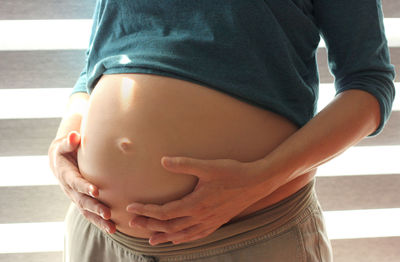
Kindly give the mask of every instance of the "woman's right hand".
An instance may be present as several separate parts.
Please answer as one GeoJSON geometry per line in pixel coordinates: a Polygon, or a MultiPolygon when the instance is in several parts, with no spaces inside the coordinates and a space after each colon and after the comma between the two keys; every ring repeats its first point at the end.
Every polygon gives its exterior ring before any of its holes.
{"type": "Polygon", "coordinates": [[[50,167],[53,173],[59,181],[61,188],[64,192],[75,204],[86,218],[100,228],[110,233],[114,233],[116,230],[115,224],[110,220],[111,216],[111,212],[109,208],[95,198],[98,197],[99,191],[97,187],[93,185],[83,178],[79,171],[77,160],[77,150],[80,144],[80,135],[77,131],[72,131],[65,137],[53,140],[49,148],[48,153],[50,163],[50,167]]]}

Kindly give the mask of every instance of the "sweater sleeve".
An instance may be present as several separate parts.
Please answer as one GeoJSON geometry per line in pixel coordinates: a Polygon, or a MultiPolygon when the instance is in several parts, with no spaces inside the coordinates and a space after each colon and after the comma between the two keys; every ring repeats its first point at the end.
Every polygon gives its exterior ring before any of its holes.
{"type": "Polygon", "coordinates": [[[361,89],[375,96],[379,103],[380,107],[380,123],[377,129],[370,136],[374,136],[380,133],[390,115],[395,94],[395,90],[393,81],[395,76],[394,66],[390,62],[390,57],[384,27],[381,0],[315,0],[314,3],[316,22],[321,35],[325,42],[328,54],[328,62],[330,71],[335,78],[335,83],[336,94],[351,89],[361,89]]]}
{"type": "Polygon", "coordinates": [[[83,92],[88,93],[86,86],[87,82],[86,75],[87,74],[86,69],[86,63],[83,69],[80,74],[80,75],[73,88],[71,94],[70,92],[70,96],[74,94],[75,93],[79,92],[83,92]]]}
{"type": "Polygon", "coordinates": [[[75,93],[80,92],[84,92],[89,93],[87,87],[87,72],[88,58],[92,44],[95,35],[97,30],[97,22],[99,14],[100,8],[100,1],[96,1],[96,4],[92,18],[92,23],[91,32],[89,40],[89,44],[86,50],[85,55],[85,62],[83,68],[77,81],[76,81],[71,93],[70,92],[70,96],[75,93]]]}

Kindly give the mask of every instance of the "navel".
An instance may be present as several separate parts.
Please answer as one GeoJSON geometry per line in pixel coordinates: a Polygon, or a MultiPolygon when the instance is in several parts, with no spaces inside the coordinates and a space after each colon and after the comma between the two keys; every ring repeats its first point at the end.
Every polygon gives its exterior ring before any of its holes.
{"type": "Polygon", "coordinates": [[[122,137],[122,138],[117,139],[117,145],[120,151],[124,153],[128,153],[132,151],[132,143],[130,139],[126,137],[122,137]]]}

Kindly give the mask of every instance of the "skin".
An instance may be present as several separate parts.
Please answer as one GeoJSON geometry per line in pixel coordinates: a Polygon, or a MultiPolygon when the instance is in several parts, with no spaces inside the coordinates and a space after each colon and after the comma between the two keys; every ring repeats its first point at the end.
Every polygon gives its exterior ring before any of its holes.
{"type": "Polygon", "coordinates": [[[86,113],[89,99],[89,95],[86,93],[79,92],[72,95],[69,100],[66,111],[59,126],[56,136],[51,143],[48,150],[49,165],[53,173],[58,180],[61,188],[66,195],[74,202],[84,216],[99,227],[110,233],[114,233],[116,230],[115,224],[109,220],[111,217],[110,209],[95,198],[100,194],[98,188],[85,180],[79,172],[77,165],[77,150],[80,144],[80,137],[79,133],[81,124],[82,116],[86,113]]]}
{"type": "MultiPolygon", "coordinates": [[[[261,159],[299,128],[285,118],[267,110],[245,103],[223,93],[185,81],[159,76],[140,74],[114,74],[102,76],[91,94],[87,113],[82,120],[81,131],[81,142],[77,154],[77,158],[81,175],[99,188],[99,200],[111,208],[111,220],[115,223],[117,230],[133,237],[149,238],[153,232],[139,227],[128,227],[131,216],[126,210],[126,206],[133,202],[160,204],[179,199],[191,192],[195,188],[198,178],[194,176],[182,175],[167,171],[160,162],[163,155],[184,155],[196,158],[213,159],[233,159],[243,162],[250,162],[261,159]]],[[[305,185],[308,181],[303,179],[283,186],[280,195],[272,194],[248,207],[232,219],[257,211],[293,194],[305,185]]]]}
{"type": "Polygon", "coordinates": [[[199,182],[194,192],[179,200],[162,205],[156,205],[133,203],[127,207],[127,211],[135,215],[130,223],[159,231],[150,238],[150,244],[154,245],[170,241],[176,244],[195,240],[206,236],[213,232],[239,211],[275,191],[285,184],[298,178],[303,174],[330,160],[374,131],[378,127],[380,119],[379,105],[376,99],[368,93],[358,90],[349,90],[342,93],[322,111],[306,125],[291,136],[263,159],[250,163],[240,163],[230,160],[205,160],[193,159],[180,156],[173,158],[170,167],[164,161],[162,165],[170,171],[187,173],[198,176],[199,182]]]}
{"type": "MultiPolygon", "coordinates": [[[[153,245],[170,241],[176,244],[195,240],[209,235],[222,225],[259,200],[273,194],[278,194],[282,186],[302,178],[302,175],[328,161],[376,130],[380,120],[380,111],[378,102],[372,95],[360,90],[349,90],[340,94],[323,110],[302,128],[297,131],[262,159],[251,162],[242,162],[230,159],[221,159],[213,160],[189,158],[185,156],[174,156],[169,166],[164,156],[160,159],[162,167],[172,172],[190,174],[198,177],[198,184],[193,192],[178,200],[161,205],[133,203],[127,206],[127,211],[133,214],[130,225],[156,231],[149,239],[149,243],[153,245]]],[[[109,208],[97,200],[98,188],[82,178],[76,167],[76,151],[80,144],[79,127],[83,110],[78,113],[73,105],[77,95],[71,101],[68,113],[63,119],[56,137],[49,149],[50,166],[58,179],[63,190],[77,205],[85,216],[95,224],[111,233],[115,232],[115,226],[109,219],[111,215],[109,208]]],[[[82,94],[80,98],[83,102],[87,98],[82,94]]]]}

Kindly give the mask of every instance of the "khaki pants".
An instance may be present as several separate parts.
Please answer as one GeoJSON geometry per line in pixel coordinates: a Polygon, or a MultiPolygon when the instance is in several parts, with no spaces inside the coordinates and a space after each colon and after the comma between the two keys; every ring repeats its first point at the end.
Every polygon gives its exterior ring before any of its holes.
{"type": "Polygon", "coordinates": [[[64,258],[64,262],[140,262],[187,261],[210,262],[230,262],[253,261],[284,262],[312,262],[316,261],[327,262],[332,262],[332,252],[325,228],[321,209],[314,191],[314,181],[306,186],[293,195],[272,206],[257,212],[232,223],[228,223],[210,235],[202,239],[177,245],[166,243],[155,246],[150,246],[146,239],[135,238],[119,232],[111,235],[104,232],[91,223],[81,215],[78,209],[72,204],[66,217],[66,228],[64,258]]]}

